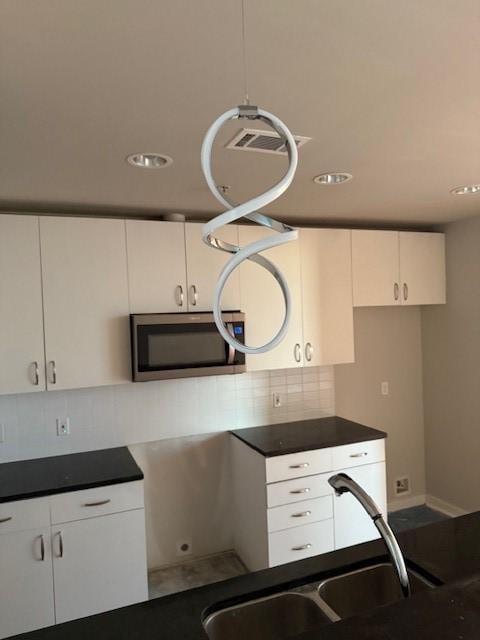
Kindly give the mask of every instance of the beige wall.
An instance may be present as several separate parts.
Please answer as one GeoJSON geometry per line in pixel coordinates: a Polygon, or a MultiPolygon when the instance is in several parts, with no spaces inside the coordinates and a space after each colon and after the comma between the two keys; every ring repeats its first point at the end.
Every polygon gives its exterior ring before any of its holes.
{"type": "Polygon", "coordinates": [[[387,476],[389,505],[394,506],[394,481],[398,476],[410,475],[411,494],[408,498],[425,495],[424,436],[422,386],[422,362],[420,309],[416,307],[355,308],[354,317],[356,363],[335,366],[336,411],[338,415],[387,431],[387,476]],[[380,387],[382,381],[389,381],[390,393],[382,397],[380,387]]]}
{"type": "Polygon", "coordinates": [[[422,329],[424,360],[424,385],[427,485],[429,494],[453,506],[467,511],[480,509],[480,218],[456,222],[446,227],[447,275],[447,306],[425,307],[422,312],[422,329]]]}

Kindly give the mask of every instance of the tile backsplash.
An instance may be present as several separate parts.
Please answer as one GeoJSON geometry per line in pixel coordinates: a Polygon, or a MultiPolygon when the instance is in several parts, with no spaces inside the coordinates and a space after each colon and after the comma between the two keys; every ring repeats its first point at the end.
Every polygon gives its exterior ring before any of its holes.
{"type": "Polygon", "coordinates": [[[5,433],[5,440],[0,445],[0,462],[62,454],[223,431],[230,429],[333,415],[335,411],[334,370],[332,366],[243,373],[230,376],[193,378],[62,391],[0,396],[0,423],[5,433]],[[57,436],[56,419],[67,417],[70,421],[70,435],[57,436]],[[273,408],[273,396],[275,392],[279,394],[281,407],[273,408]]]}

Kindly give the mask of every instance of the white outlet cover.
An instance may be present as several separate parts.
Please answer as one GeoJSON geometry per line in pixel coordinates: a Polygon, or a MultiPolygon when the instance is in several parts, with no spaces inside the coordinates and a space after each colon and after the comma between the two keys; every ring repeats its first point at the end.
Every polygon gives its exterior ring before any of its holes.
{"type": "Polygon", "coordinates": [[[68,417],[63,417],[65,418],[56,418],[57,435],[60,436],[65,436],[70,435],[70,421],[68,417]]]}
{"type": "Polygon", "coordinates": [[[273,392],[273,399],[272,397],[273,408],[278,408],[282,406],[282,398],[281,394],[277,392],[273,392]]]}
{"type": "Polygon", "coordinates": [[[389,382],[387,381],[385,381],[381,383],[381,394],[385,396],[389,395],[389,382]]]}

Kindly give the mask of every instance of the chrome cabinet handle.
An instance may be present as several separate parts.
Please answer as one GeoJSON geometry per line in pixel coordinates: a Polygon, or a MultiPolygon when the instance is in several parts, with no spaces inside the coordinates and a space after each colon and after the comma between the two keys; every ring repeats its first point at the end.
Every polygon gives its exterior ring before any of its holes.
{"type": "Polygon", "coordinates": [[[363,457],[368,456],[368,452],[358,452],[360,453],[350,454],[349,458],[359,458],[363,457]]]}
{"type": "Polygon", "coordinates": [[[37,386],[39,385],[39,365],[38,361],[33,361],[32,364],[34,376],[33,386],[37,386]]]}
{"type": "Polygon", "coordinates": [[[39,537],[40,543],[40,560],[38,561],[45,561],[45,543],[44,536],[42,533],[39,537]]]}
{"type": "Polygon", "coordinates": [[[396,281],[394,284],[394,300],[397,301],[398,301],[399,297],[399,293],[400,293],[399,289],[399,285],[396,281]]]}
{"type": "Polygon", "coordinates": [[[176,290],[176,296],[177,306],[182,307],[184,302],[184,297],[183,288],[181,285],[177,285],[176,290]]]}
{"type": "Polygon", "coordinates": [[[58,552],[57,557],[59,558],[63,558],[64,556],[64,550],[63,533],[64,532],[60,531],[56,534],[58,538],[58,552]]]}
{"type": "Polygon", "coordinates": [[[93,507],[105,505],[111,502],[111,499],[105,499],[100,501],[84,503],[83,506],[86,507],[93,507]]]}
{"type": "Polygon", "coordinates": [[[300,488],[302,489],[291,490],[290,493],[291,494],[302,494],[310,492],[310,488],[300,488]]]}
{"type": "Polygon", "coordinates": [[[308,362],[310,362],[312,359],[313,352],[313,348],[310,342],[307,342],[305,346],[305,357],[308,362]]]}
{"type": "Polygon", "coordinates": [[[300,363],[301,359],[301,345],[298,343],[296,343],[294,349],[294,358],[297,363],[300,363]]]}
{"type": "Polygon", "coordinates": [[[198,302],[198,295],[197,288],[195,285],[191,285],[190,289],[191,295],[191,302],[192,306],[197,306],[198,302]]]}
{"type": "Polygon", "coordinates": [[[308,510],[303,512],[293,514],[292,513],[290,517],[295,518],[307,517],[311,515],[311,511],[308,510]]]}
{"type": "Polygon", "coordinates": [[[0,524],[8,522],[12,520],[13,518],[12,516],[8,516],[0,519],[0,524]]]}
{"type": "Polygon", "coordinates": [[[49,361],[49,366],[51,375],[50,380],[51,384],[56,384],[57,381],[56,364],[54,360],[49,361]]]}
{"type": "Polygon", "coordinates": [[[291,550],[294,551],[300,551],[310,549],[312,548],[312,544],[308,543],[303,545],[292,547],[291,550]]]}
{"type": "Polygon", "coordinates": [[[288,467],[291,469],[298,469],[307,468],[311,465],[308,463],[301,463],[297,464],[291,465],[288,467]]]}
{"type": "Polygon", "coordinates": [[[405,301],[408,300],[409,291],[407,282],[406,284],[405,282],[403,285],[403,296],[405,301]]]}

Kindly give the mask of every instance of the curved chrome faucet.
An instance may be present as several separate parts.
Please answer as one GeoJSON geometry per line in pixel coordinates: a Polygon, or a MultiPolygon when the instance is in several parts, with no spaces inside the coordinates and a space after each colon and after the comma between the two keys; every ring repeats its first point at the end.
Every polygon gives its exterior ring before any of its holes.
{"type": "Polygon", "coordinates": [[[393,532],[388,524],[384,519],[379,508],[371,497],[366,493],[364,489],[349,476],[344,473],[339,473],[329,478],[328,482],[339,496],[349,491],[360,503],[368,513],[383,539],[386,545],[399,580],[403,596],[408,598],[411,594],[410,582],[403,555],[393,532]]]}

